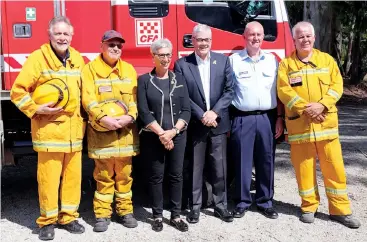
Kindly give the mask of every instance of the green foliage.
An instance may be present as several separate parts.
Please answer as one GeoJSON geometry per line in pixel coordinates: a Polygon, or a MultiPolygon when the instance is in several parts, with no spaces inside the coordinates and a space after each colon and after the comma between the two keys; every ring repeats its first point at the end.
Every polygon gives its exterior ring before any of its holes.
{"type": "Polygon", "coordinates": [[[303,15],[304,1],[285,1],[286,7],[288,12],[289,20],[291,27],[295,25],[298,21],[299,22],[303,20],[303,15]]]}
{"type": "MultiPolygon", "coordinates": [[[[353,75],[361,80],[367,72],[367,1],[333,1],[330,5],[332,11],[336,18],[334,23],[339,30],[341,35],[341,53],[340,53],[342,64],[347,60],[350,32],[354,33],[354,43],[356,42],[356,38],[359,38],[359,46],[353,45],[352,56],[350,62],[354,68],[358,69],[358,73],[353,75]],[[358,66],[353,66],[353,61],[356,62],[356,54],[361,58],[358,66]]],[[[303,20],[304,5],[304,1],[285,1],[289,17],[289,23],[293,26],[298,22],[303,20]]],[[[346,73],[347,77],[351,77],[351,72],[346,73]]]]}

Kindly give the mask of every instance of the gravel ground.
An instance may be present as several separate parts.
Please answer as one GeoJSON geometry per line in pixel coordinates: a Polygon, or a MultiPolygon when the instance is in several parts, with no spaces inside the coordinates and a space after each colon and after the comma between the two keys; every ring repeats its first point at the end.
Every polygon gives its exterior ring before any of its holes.
{"type": "MultiPolygon", "coordinates": [[[[352,230],[345,227],[328,219],[327,201],[323,187],[321,172],[318,168],[321,203],[314,224],[304,224],[298,220],[300,200],[297,190],[295,175],[289,159],[289,147],[286,143],[279,145],[277,150],[275,180],[275,195],[274,199],[275,207],[279,213],[279,217],[276,221],[265,218],[254,209],[250,211],[241,219],[237,219],[232,223],[222,222],[213,216],[213,209],[202,210],[199,224],[189,225],[189,232],[185,233],[179,232],[168,225],[169,212],[165,211],[164,230],[159,233],[153,232],[150,225],[151,209],[145,205],[146,199],[135,199],[145,201],[135,205],[135,213],[140,225],[134,229],[127,229],[116,223],[112,223],[107,232],[98,234],[92,231],[93,221],[92,200],[94,189],[92,178],[93,163],[86,158],[83,166],[83,194],[80,208],[81,222],[86,228],[86,232],[81,235],[73,235],[62,229],[56,229],[55,241],[188,241],[319,241],[367,241],[367,177],[366,173],[367,163],[367,107],[343,106],[340,110],[340,131],[348,182],[348,193],[352,203],[352,208],[356,217],[360,219],[362,226],[357,230],[352,230]]],[[[36,164],[35,157],[30,156],[21,158],[17,167],[5,167],[1,172],[1,240],[6,242],[15,241],[38,241],[38,230],[35,221],[39,213],[39,209],[37,197],[36,164]]],[[[188,212],[183,211],[183,216],[188,212]]]]}

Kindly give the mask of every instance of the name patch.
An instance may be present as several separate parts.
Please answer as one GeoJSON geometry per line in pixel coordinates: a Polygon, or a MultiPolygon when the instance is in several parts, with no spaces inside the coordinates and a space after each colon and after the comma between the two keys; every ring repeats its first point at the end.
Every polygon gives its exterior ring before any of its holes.
{"type": "Polygon", "coordinates": [[[247,71],[242,71],[238,72],[238,77],[241,78],[250,78],[251,76],[249,72],[247,71]]]}
{"type": "Polygon", "coordinates": [[[289,80],[290,84],[292,87],[295,86],[301,86],[302,84],[302,77],[300,76],[296,76],[298,77],[290,77],[289,80]]]}
{"type": "Polygon", "coordinates": [[[104,86],[100,86],[98,90],[99,90],[99,93],[112,92],[112,86],[110,85],[106,85],[104,86]]]}

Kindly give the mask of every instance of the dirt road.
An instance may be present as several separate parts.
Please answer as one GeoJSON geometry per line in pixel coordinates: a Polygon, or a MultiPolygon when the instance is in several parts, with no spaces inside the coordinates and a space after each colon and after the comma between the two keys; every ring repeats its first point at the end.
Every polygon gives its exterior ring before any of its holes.
{"type": "MultiPolygon", "coordinates": [[[[165,222],[163,232],[159,233],[153,232],[150,225],[151,209],[136,203],[135,212],[140,224],[136,229],[127,229],[114,222],[106,233],[98,234],[91,231],[94,222],[92,208],[93,187],[92,182],[92,172],[93,166],[91,161],[85,159],[83,167],[83,191],[82,202],[80,206],[81,223],[86,226],[86,233],[81,235],[73,235],[61,229],[56,230],[55,241],[158,241],[297,241],[366,241],[367,233],[367,107],[342,106],[340,110],[340,131],[348,182],[348,193],[352,203],[352,208],[355,214],[362,222],[362,226],[357,230],[352,230],[333,222],[328,219],[327,202],[320,170],[318,168],[319,180],[319,189],[321,197],[321,204],[314,224],[303,224],[298,220],[300,202],[294,172],[289,159],[289,147],[286,143],[279,145],[277,150],[275,180],[275,207],[279,213],[279,218],[275,220],[269,220],[254,210],[248,212],[242,219],[237,219],[232,223],[224,223],[213,216],[213,209],[202,210],[200,223],[189,226],[189,232],[185,233],[179,232],[168,225],[169,213],[165,211],[165,222]]],[[[39,213],[39,209],[37,197],[36,164],[36,157],[25,157],[20,160],[18,167],[5,167],[1,173],[1,240],[6,242],[17,241],[38,241],[38,230],[35,221],[39,213]]]]}

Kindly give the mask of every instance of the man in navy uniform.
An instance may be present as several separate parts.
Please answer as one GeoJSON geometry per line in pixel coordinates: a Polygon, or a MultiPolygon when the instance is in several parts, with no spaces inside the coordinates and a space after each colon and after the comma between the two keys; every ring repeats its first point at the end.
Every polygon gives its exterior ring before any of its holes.
{"type": "Polygon", "coordinates": [[[272,200],[274,192],[274,169],[275,139],[279,137],[283,132],[283,106],[278,104],[276,92],[276,87],[277,69],[278,63],[274,55],[261,50],[261,46],[264,36],[264,30],[262,26],[259,22],[251,22],[246,25],[244,33],[246,48],[240,52],[232,55],[230,58],[233,70],[234,82],[234,96],[231,109],[233,117],[230,140],[231,153],[235,163],[235,176],[237,205],[233,215],[236,219],[242,217],[252,204],[253,202],[250,192],[252,173],[252,167],[254,162],[256,176],[255,177],[256,190],[255,201],[258,210],[265,216],[272,219],[276,219],[279,216],[273,208],[272,200]]]}

